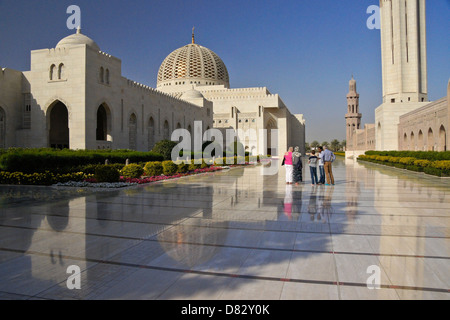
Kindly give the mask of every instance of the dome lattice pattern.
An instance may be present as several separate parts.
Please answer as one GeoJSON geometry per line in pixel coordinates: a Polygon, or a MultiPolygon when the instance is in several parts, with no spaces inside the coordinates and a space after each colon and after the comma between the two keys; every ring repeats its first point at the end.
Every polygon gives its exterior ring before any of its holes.
{"type": "Polygon", "coordinates": [[[158,75],[158,86],[160,86],[163,82],[184,79],[200,79],[211,83],[220,85],[223,84],[229,87],[229,75],[226,66],[217,54],[206,48],[196,44],[189,44],[173,52],[165,59],[160,68],[158,75]]]}

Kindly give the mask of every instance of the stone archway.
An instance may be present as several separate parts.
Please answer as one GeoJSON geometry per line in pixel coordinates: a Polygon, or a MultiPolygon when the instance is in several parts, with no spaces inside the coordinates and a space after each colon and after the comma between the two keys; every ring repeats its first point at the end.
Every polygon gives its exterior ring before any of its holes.
{"type": "Polygon", "coordinates": [[[69,117],[68,110],[65,104],[57,100],[49,109],[49,147],[57,149],[66,149],[70,148],[69,121],[69,117]]]}
{"type": "Polygon", "coordinates": [[[266,126],[267,134],[267,155],[272,155],[272,148],[277,146],[276,145],[276,143],[274,147],[272,144],[272,134],[273,136],[272,130],[274,130],[278,129],[276,121],[272,118],[268,121],[268,122],[266,126]]]}
{"type": "Polygon", "coordinates": [[[96,140],[99,141],[112,141],[111,130],[111,113],[109,107],[104,103],[98,107],[97,112],[97,119],[96,136],[96,140]]]}

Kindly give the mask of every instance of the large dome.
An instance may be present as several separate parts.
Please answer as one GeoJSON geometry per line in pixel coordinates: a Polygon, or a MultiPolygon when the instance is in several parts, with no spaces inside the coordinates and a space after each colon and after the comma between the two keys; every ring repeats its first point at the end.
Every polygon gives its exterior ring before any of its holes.
{"type": "Polygon", "coordinates": [[[164,60],[159,70],[157,82],[157,87],[160,88],[164,86],[191,85],[223,85],[228,88],[230,87],[229,82],[229,75],[226,66],[217,54],[210,50],[197,44],[192,43],[174,51],[164,60]]]}
{"type": "Polygon", "coordinates": [[[57,44],[56,48],[60,48],[67,47],[84,44],[93,49],[97,51],[100,51],[100,49],[96,42],[94,41],[90,38],[82,34],[80,28],[78,28],[76,33],[64,38],[57,44]]]}

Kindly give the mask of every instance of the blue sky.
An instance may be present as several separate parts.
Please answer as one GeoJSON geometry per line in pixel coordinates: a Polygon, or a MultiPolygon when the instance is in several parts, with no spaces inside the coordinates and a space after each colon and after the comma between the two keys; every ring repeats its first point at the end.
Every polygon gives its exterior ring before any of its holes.
{"type": "MultiPolygon", "coordinates": [[[[196,42],[216,52],[225,63],[230,74],[231,87],[266,87],[273,93],[278,93],[292,113],[303,113],[307,121],[307,140],[330,141],[335,138],[345,140],[346,95],[348,91],[348,82],[353,74],[358,83],[363,123],[374,123],[374,110],[382,102],[380,37],[379,30],[369,30],[365,24],[370,15],[365,12],[369,6],[379,4],[378,0],[226,0],[129,0],[92,1],[82,0],[48,0],[44,1],[0,0],[0,66],[24,71],[29,70],[31,50],[55,47],[58,41],[74,32],[66,28],[66,22],[70,15],[66,13],[67,6],[74,4],[80,6],[83,33],[95,40],[102,50],[121,59],[123,76],[155,88],[158,69],[164,58],[176,49],[190,43],[192,26],[196,27],[196,42]]],[[[429,99],[436,100],[446,95],[446,89],[450,74],[450,0],[427,0],[428,83],[429,99]]]]}

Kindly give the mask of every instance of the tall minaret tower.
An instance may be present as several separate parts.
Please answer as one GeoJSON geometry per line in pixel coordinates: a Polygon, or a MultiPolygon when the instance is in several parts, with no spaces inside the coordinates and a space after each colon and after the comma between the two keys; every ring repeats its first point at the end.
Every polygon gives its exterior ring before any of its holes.
{"type": "Polygon", "coordinates": [[[398,136],[397,127],[399,123],[399,117],[424,105],[428,102],[427,77],[426,21],[426,11],[425,0],[380,0],[381,30],[382,81],[383,95],[383,104],[375,110],[376,150],[398,150],[398,136]]]}
{"type": "Polygon", "coordinates": [[[380,0],[381,28],[382,67],[383,89],[383,102],[388,103],[411,102],[424,102],[428,100],[427,81],[427,64],[425,0],[380,0]]]}
{"type": "Polygon", "coordinates": [[[361,120],[362,116],[359,112],[359,95],[356,89],[356,80],[352,77],[349,83],[349,92],[347,95],[347,108],[348,108],[346,116],[345,115],[346,121],[346,126],[347,130],[346,132],[347,150],[355,150],[356,145],[354,139],[355,130],[360,129],[361,125],[361,120]]]}

